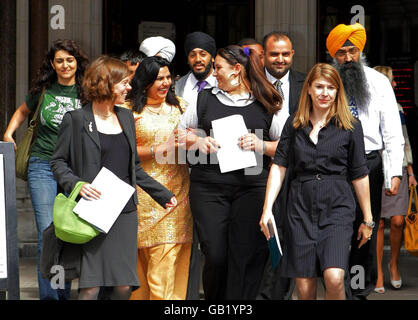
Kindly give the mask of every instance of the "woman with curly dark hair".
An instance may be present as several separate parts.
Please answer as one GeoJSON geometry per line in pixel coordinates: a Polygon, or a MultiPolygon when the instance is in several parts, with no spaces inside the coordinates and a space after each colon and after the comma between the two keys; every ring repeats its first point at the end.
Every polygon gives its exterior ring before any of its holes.
{"type": "Polygon", "coordinates": [[[57,193],[57,184],[52,174],[49,163],[55,148],[58,133],[64,114],[68,111],[80,108],[82,91],[81,87],[83,74],[88,63],[88,58],[78,45],[73,40],[55,40],[45,57],[33,86],[26,98],[25,102],[17,108],[11,119],[3,138],[4,141],[16,143],[13,136],[16,130],[28,117],[31,112],[35,111],[39,103],[37,134],[31,152],[28,169],[28,184],[34,210],[38,236],[38,282],[40,299],[69,299],[70,283],[66,284],[66,290],[52,290],[49,280],[41,276],[39,269],[39,264],[43,231],[52,223],[52,212],[54,200],[57,193]]]}

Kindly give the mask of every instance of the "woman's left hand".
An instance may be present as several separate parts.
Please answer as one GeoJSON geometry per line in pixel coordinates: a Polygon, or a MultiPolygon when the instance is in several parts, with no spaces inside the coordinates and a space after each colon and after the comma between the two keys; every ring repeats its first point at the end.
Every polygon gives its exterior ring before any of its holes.
{"type": "Polygon", "coordinates": [[[175,196],[173,196],[170,200],[170,202],[168,203],[166,203],[165,207],[166,209],[171,208],[173,208],[177,206],[177,200],[175,196]]]}
{"type": "Polygon", "coordinates": [[[260,140],[255,134],[251,133],[244,135],[239,138],[239,147],[246,151],[255,151],[261,154],[263,154],[264,153],[263,140],[260,140]]]}
{"type": "Polygon", "coordinates": [[[358,228],[358,233],[357,240],[361,240],[360,241],[358,248],[359,248],[369,241],[371,238],[373,229],[367,226],[363,223],[361,223],[359,229],[358,228]]]}

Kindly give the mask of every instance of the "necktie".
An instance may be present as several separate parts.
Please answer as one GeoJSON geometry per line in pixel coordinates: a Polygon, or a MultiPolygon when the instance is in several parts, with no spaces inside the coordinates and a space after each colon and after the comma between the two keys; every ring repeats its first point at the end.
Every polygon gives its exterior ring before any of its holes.
{"type": "Polygon", "coordinates": [[[208,82],[203,80],[202,82],[201,80],[197,82],[198,90],[197,89],[198,93],[202,91],[208,82]]]}
{"type": "Polygon", "coordinates": [[[281,85],[282,87],[282,82],[279,80],[277,80],[274,84],[275,87],[278,92],[284,101],[284,95],[281,85]]]}
{"type": "Polygon", "coordinates": [[[355,100],[353,97],[350,97],[350,100],[349,105],[350,111],[355,118],[359,119],[358,107],[357,109],[356,105],[355,100]]]}

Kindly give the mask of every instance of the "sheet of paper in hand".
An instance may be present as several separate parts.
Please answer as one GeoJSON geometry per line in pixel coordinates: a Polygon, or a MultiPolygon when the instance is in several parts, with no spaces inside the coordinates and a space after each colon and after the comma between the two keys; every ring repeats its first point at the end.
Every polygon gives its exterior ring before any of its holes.
{"type": "Polygon", "coordinates": [[[81,218],[85,220],[101,231],[107,233],[110,229],[116,220],[130,198],[135,191],[135,188],[121,180],[116,175],[106,168],[103,167],[91,184],[98,189],[101,193],[100,199],[96,200],[85,200],[83,197],[78,203],[73,210],[81,218]]]}
{"type": "Polygon", "coordinates": [[[217,156],[221,172],[222,173],[233,171],[245,168],[253,167],[257,165],[255,153],[254,151],[245,151],[239,147],[238,143],[240,137],[248,133],[243,117],[240,115],[234,115],[215,120],[212,121],[212,125],[214,138],[221,147],[217,152],[217,156]]]}

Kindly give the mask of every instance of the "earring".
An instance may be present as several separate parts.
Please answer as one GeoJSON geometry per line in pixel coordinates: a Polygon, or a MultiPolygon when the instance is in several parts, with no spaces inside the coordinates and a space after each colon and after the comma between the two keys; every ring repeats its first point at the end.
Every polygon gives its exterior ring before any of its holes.
{"type": "Polygon", "coordinates": [[[238,76],[236,74],[232,73],[230,74],[230,78],[234,76],[236,77],[230,80],[230,85],[235,87],[240,85],[240,81],[238,76]]]}

